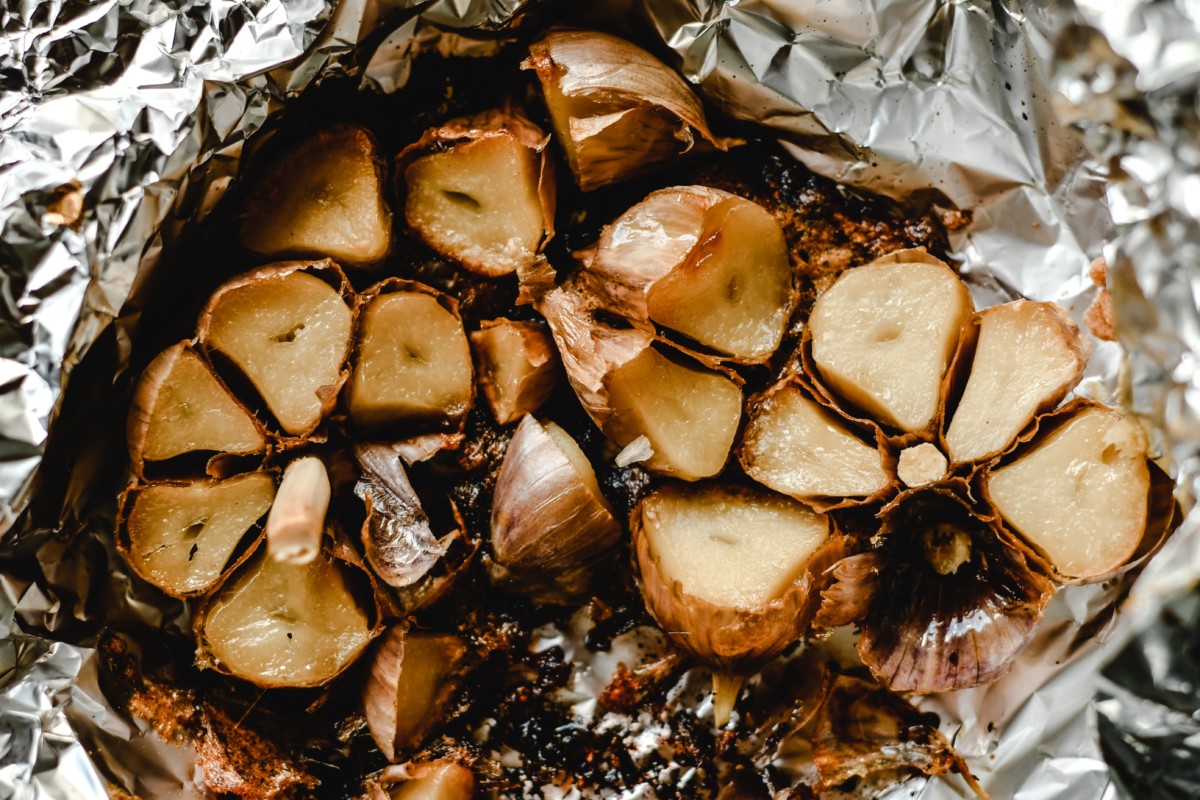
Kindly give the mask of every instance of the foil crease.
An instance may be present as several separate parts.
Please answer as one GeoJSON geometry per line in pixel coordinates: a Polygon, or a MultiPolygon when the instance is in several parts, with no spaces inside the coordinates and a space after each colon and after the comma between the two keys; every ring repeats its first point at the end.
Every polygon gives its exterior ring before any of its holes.
{"type": "MultiPolygon", "coordinates": [[[[1086,269],[1102,253],[1108,261],[1121,344],[1098,347],[1084,392],[1103,400],[1123,402],[1142,414],[1190,501],[1198,491],[1197,352],[1198,167],[1195,92],[1199,12],[1194,3],[977,1],[634,0],[639,13],[713,105],[734,117],[768,125],[809,168],[855,187],[972,212],[972,224],[952,233],[952,243],[981,305],[1020,296],[1058,301],[1079,320],[1097,292],[1086,269]]],[[[178,5],[148,0],[25,0],[0,9],[5,46],[0,52],[0,329],[0,532],[12,526],[38,486],[32,482],[67,381],[92,348],[110,339],[119,366],[127,355],[139,288],[188,222],[209,212],[235,177],[246,141],[269,125],[289,99],[328,75],[358,75],[363,86],[388,93],[406,84],[414,55],[423,50],[483,56],[528,0],[343,0],[224,0],[178,5]]],[[[1185,719],[1196,699],[1160,692],[1172,675],[1188,675],[1162,620],[1184,619],[1200,565],[1200,526],[1193,515],[1135,585],[1120,617],[1110,612],[1130,586],[1071,587],[1060,594],[1013,673],[989,686],[924,700],[995,798],[1109,798],[1146,775],[1145,742],[1195,742],[1185,719]],[[1144,649],[1146,669],[1128,668],[1129,658],[1144,649]],[[1101,675],[1101,666],[1130,641],[1130,648],[1101,675]]],[[[81,490],[67,495],[57,525],[13,527],[0,552],[0,797],[107,797],[106,785],[152,797],[204,797],[189,748],[168,743],[110,707],[97,683],[94,653],[87,647],[99,617],[185,629],[184,611],[133,582],[81,490]],[[31,558],[36,571],[9,569],[10,554],[31,558]]],[[[959,784],[938,780],[898,786],[889,797],[962,797],[959,784]]]]}

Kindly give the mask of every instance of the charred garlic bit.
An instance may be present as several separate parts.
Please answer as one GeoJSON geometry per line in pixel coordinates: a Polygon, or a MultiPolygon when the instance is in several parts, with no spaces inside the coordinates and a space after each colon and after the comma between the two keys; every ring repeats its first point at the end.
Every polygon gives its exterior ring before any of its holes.
{"type": "Polygon", "coordinates": [[[678,74],[643,50],[622,39],[595,31],[553,31],[530,47],[530,57],[522,66],[535,71],[541,84],[557,140],[564,151],[576,182],[584,192],[668,166],[689,152],[727,147],[709,131],[700,100],[678,74]]]}
{"type": "Polygon", "coordinates": [[[518,322],[502,318],[483,322],[480,330],[471,333],[470,342],[474,353],[480,388],[498,424],[506,425],[538,410],[549,398],[557,385],[561,363],[549,332],[543,324],[532,322],[518,322]]]}
{"type": "Polygon", "coordinates": [[[389,760],[395,760],[420,745],[424,739],[445,721],[445,714],[460,686],[468,653],[465,643],[455,635],[411,631],[403,626],[396,626],[385,632],[376,644],[362,695],[364,713],[371,733],[378,747],[389,760]]]}
{"type": "Polygon", "coordinates": [[[267,257],[330,257],[350,266],[370,265],[382,259],[390,249],[391,216],[383,197],[384,177],[374,138],[366,131],[354,125],[338,125],[316,132],[279,156],[249,189],[241,226],[241,239],[247,248],[267,257]]]}
{"type": "Polygon", "coordinates": [[[397,161],[403,171],[406,223],[434,250],[457,261],[469,270],[491,277],[506,275],[531,264],[553,233],[555,193],[553,175],[546,147],[549,138],[527,120],[497,110],[475,118],[453,121],[431,130],[400,154],[397,161]]]}
{"type": "Polygon", "coordinates": [[[211,298],[200,320],[199,339],[207,349],[227,359],[250,381],[282,429],[289,434],[304,436],[312,433],[335,404],[340,387],[346,379],[345,363],[350,347],[354,315],[345,298],[345,278],[331,261],[281,264],[261,268],[223,284],[211,298]]]}
{"type": "Polygon", "coordinates": [[[470,800],[474,797],[475,779],[471,770],[459,764],[448,761],[436,761],[402,767],[405,773],[403,782],[389,789],[381,798],[388,800],[470,800]]]}
{"type": "Polygon", "coordinates": [[[605,228],[595,248],[584,255],[590,286],[608,310],[635,322],[651,321],[683,335],[708,350],[740,362],[753,363],[768,359],[779,345],[794,302],[792,268],[782,230],[772,216],[757,204],[723,191],[700,186],[683,186],[656,191],[605,228]]]}
{"type": "Polygon", "coordinates": [[[152,360],[143,373],[133,397],[127,424],[127,440],[134,473],[142,475],[146,464],[165,462],[182,455],[199,452],[239,456],[260,454],[266,450],[266,437],[259,423],[216,377],[200,354],[187,342],[182,342],[167,349],[152,360]]]}
{"type": "Polygon", "coordinates": [[[349,386],[348,407],[351,420],[359,428],[393,428],[400,425],[456,427],[465,419],[472,401],[472,365],[468,341],[454,301],[420,284],[393,280],[368,295],[361,314],[356,355],[349,386]]]}
{"type": "Polygon", "coordinates": [[[585,593],[592,570],[608,555],[622,533],[600,488],[590,462],[570,435],[552,422],[541,423],[531,416],[524,417],[511,441],[497,476],[491,518],[491,538],[497,578],[515,590],[545,600],[565,600],[585,593]]]}
{"type": "Polygon", "coordinates": [[[801,504],[778,495],[724,487],[670,485],[657,490],[638,504],[631,517],[631,532],[644,597],[651,612],[678,645],[714,668],[714,711],[718,726],[726,724],[741,685],[741,675],[770,659],[802,635],[809,622],[803,612],[814,586],[807,573],[815,555],[830,538],[830,520],[801,504]]]}
{"type": "Polygon", "coordinates": [[[170,595],[180,597],[200,594],[211,588],[225,571],[239,544],[245,540],[246,535],[267,512],[275,496],[275,480],[270,473],[253,472],[223,481],[201,480],[192,482],[160,483],[131,487],[123,500],[121,549],[138,574],[170,595]]]}
{"type": "Polygon", "coordinates": [[[264,687],[308,687],[326,684],[351,664],[369,643],[374,632],[374,613],[367,610],[373,602],[368,578],[359,568],[332,555],[327,548],[307,564],[298,565],[270,558],[262,547],[203,604],[194,623],[205,665],[264,687]]]}

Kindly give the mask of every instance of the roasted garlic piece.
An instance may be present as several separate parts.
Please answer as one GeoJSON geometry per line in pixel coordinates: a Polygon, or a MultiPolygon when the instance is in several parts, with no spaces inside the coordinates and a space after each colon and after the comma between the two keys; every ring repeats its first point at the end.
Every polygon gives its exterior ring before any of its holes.
{"type": "Polygon", "coordinates": [[[377,796],[382,800],[471,800],[475,795],[475,778],[471,770],[459,764],[449,761],[438,761],[403,765],[403,782],[390,787],[385,793],[382,788],[377,796]]]}
{"type": "Polygon", "coordinates": [[[498,424],[506,425],[538,410],[549,398],[558,384],[562,365],[548,330],[542,323],[514,321],[502,318],[483,322],[480,329],[470,334],[481,391],[498,424]]]}
{"type": "Polygon", "coordinates": [[[241,222],[241,240],[247,248],[268,258],[291,257],[331,257],[346,265],[361,266],[377,263],[389,252],[391,241],[391,214],[384,200],[384,177],[376,143],[367,131],[354,125],[340,124],[315,132],[278,156],[249,188],[241,222]]]}

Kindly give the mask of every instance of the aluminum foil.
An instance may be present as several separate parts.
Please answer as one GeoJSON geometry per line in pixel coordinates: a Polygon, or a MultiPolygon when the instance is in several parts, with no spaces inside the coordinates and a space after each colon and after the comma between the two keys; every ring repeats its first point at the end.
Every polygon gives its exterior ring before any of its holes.
{"type": "MultiPolygon", "coordinates": [[[[183,609],[146,594],[128,577],[89,501],[84,470],[48,515],[19,515],[51,480],[33,480],[66,384],[91,355],[115,376],[125,363],[140,288],[185,224],[211,210],[235,175],[245,141],[265,127],[293,96],[327,75],[358,75],[365,87],[392,92],[408,82],[413,56],[424,49],[486,55],[493,35],[526,6],[522,0],[344,0],[249,0],[175,4],[145,0],[22,0],[0,10],[6,48],[0,51],[0,298],[0,530],[12,527],[0,548],[0,797],[106,797],[105,783],[153,798],[202,796],[188,748],[168,744],[110,707],[97,685],[91,642],[99,617],[181,627],[183,609]]],[[[1099,346],[1082,392],[1127,405],[1143,415],[1189,502],[1200,487],[1197,276],[1200,183],[1195,93],[1200,47],[1200,9],[1189,0],[1058,3],[921,0],[640,0],[637,10],[712,104],[735,117],[767,124],[807,166],[842,182],[901,199],[915,196],[974,216],[952,241],[981,305],[1020,296],[1058,301],[1079,318],[1096,293],[1087,267],[1099,254],[1107,257],[1121,343],[1099,346]]],[[[1151,669],[1100,669],[1136,633],[1135,647],[1154,639],[1159,613],[1185,601],[1200,572],[1200,526],[1192,516],[1146,571],[1115,622],[1107,614],[1125,585],[1063,590],[1011,675],[989,686],[925,700],[994,797],[1112,798],[1118,789],[1103,753],[1114,757],[1118,776],[1146,774],[1127,755],[1145,741],[1186,742],[1187,700],[1172,706],[1155,689],[1171,676],[1174,652],[1159,646],[1151,669]],[[1098,708],[1106,749],[1102,754],[1088,710],[1098,708]]],[[[896,796],[958,797],[964,789],[949,780],[897,788],[896,796]]]]}

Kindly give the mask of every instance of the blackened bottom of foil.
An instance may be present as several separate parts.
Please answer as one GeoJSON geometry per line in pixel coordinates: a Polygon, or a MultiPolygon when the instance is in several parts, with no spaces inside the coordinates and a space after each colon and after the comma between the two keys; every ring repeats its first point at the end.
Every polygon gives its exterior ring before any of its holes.
{"type": "Polygon", "coordinates": [[[1104,669],[1095,703],[1097,727],[1102,751],[1122,795],[1139,800],[1191,800],[1200,796],[1200,684],[1200,587],[1196,587],[1165,605],[1154,623],[1128,643],[1104,669]]]}

